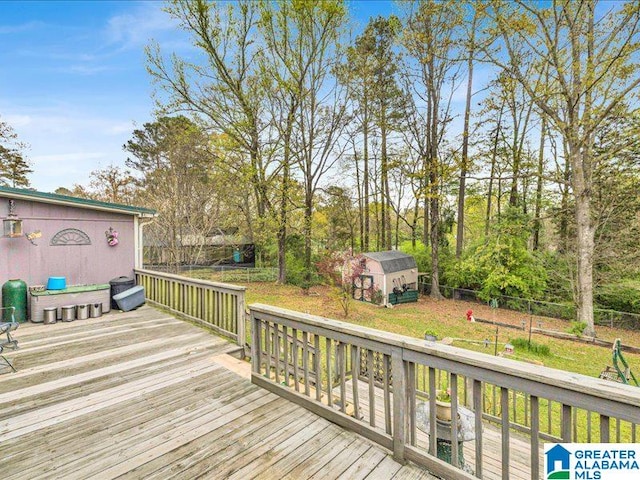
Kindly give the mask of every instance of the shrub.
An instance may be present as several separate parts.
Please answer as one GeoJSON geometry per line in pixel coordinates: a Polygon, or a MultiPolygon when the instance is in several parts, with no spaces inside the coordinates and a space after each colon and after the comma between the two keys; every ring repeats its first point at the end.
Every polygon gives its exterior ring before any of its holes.
{"type": "Polygon", "coordinates": [[[399,249],[402,252],[411,255],[415,258],[419,272],[424,273],[430,273],[431,269],[431,249],[427,247],[420,241],[416,241],[416,246],[412,247],[411,241],[405,241],[400,244],[399,249]]]}
{"type": "Polygon", "coordinates": [[[586,322],[581,322],[575,321],[571,323],[571,327],[568,329],[568,333],[581,337],[583,333],[587,326],[586,322]]]}
{"type": "Polygon", "coordinates": [[[635,313],[640,313],[640,283],[632,281],[626,281],[621,283],[605,285],[595,292],[595,298],[598,305],[602,308],[624,312],[635,313]]]}
{"type": "Polygon", "coordinates": [[[522,338],[516,338],[509,341],[516,349],[525,350],[530,352],[536,355],[543,356],[550,356],[550,349],[548,345],[541,344],[531,341],[531,342],[526,339],[522,338]]]}

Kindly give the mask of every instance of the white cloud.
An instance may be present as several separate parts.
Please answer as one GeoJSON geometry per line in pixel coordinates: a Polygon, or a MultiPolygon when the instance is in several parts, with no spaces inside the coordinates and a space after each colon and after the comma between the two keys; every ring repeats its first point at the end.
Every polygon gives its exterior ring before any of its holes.
{"type": "Polygon", "coordinates": [[[6,115],[5,120],[11,127],[23,127],[31,124],[32,120],[31,116],[27,115],[13,114],[15,115],[6,115]]]}
{"type": "Polygon", "coordinates": [[[112,44],[119,44],[122,49],[131,49],[140,47],[148,44],[150,39],[168,31],[174,31],[177,26],[167,13],[161,10],[159,2],[146,2],[139,4],[137,8],[132,10],[128,13],[114,16],[109,19],[106,30],[107,40],[112,44]]]}
{"type": "Polygon", "coordinates": [[[45,23],[38,21],[31,21],[22,24],[16,25],[0,25],[0,34],[14,34],[28,31],[32,31],[36,29],[41,28],[45,23]]]}

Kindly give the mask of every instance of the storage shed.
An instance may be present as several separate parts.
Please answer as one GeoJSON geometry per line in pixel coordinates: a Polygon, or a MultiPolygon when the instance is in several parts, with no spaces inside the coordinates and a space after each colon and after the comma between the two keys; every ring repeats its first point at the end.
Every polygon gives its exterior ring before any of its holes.
{"type": "Polygon", "coordinates": [[[417,283],[418,271],[416,262],[413,256],[398,251],[363,253],[360,261],[362,272],[354,282],[354,298],[365,301],[372,301],[383,305],[413,302],[417,301],[418,297],[417,283]]]}
{"type": "Polygon", "coordinates": [[[12,279],[21,279],[29,286],[46,285],[49,277],[66,277],[66,286],[107,284],[113,277],[133,275],[133,269],[142,267],[143,226],[156,216],[155,211],[144,208],[97,201],[24,189],[0,187],[0,218],[3,222],[4,233],[0,240],[0,284],[12,279]]]}

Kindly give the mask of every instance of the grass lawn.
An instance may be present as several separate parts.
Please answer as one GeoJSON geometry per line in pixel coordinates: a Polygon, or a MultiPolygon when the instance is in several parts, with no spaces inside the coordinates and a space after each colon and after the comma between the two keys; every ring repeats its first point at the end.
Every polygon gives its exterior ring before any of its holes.
{"type": "MultiPolygon", "coordinates": [[[[338,300],[329,287],[315,287],[306,296],[299,287],[277,285],[273,283],[247,283],[247,304],[262,303],[298,311],[346,321],[356,324],[422,339],[425,329],[434,330],[440,339],[447,337],[453,338],[455,346],[478,351],[493,355],[496,327],[478,322],[470,324],[466,319],[467,310],[472,309],[476,317],[520,326],[525,319],[528,331],[516,330],[503,327],[498,328],[498,352],[503,351],[505,343],[516,338],[527,339],[530,319],[534,328],[541,322],[541,328],[566,332],[571,326],[569,322],[545,317],[530,318],[527,314],[501,309],[494,310],[477,303],[449,300],[436,301],[424,296],[416,303],[403,304],[392,308],[384,308],[356,301],[351,301],[349,316],[345,318],[338,300]],[[487,338],[491,345],[486,348],[482,342],[487,338]]],[[[611,349],[533,334],[532,341],[549,347],[551,355],[545,356],[517,350],[512,358],[543,364],[550,367],[597,377],[606,365],[612,365],[611,349]]],[[[640,333],[596,326],[598,338],[609,340],[621,337],[624,345],[640,346],[640,333]]],[[[640,355],[623,353],[636,377],[640,377],[640,355]]]]}

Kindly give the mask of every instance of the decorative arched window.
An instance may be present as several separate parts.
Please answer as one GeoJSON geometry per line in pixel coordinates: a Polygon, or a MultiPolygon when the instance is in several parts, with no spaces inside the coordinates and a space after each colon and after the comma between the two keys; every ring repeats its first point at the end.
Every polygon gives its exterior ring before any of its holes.
{"type": "Polygon", "coordinates": [[[66,246],[75,245],[79,246],[86,245],[91,245],[91,241],[88,235],[84,232],[78,229],[73,228],[69,228],[60,231],[53,236],[50,243],[51,246],[66,246]]]}

